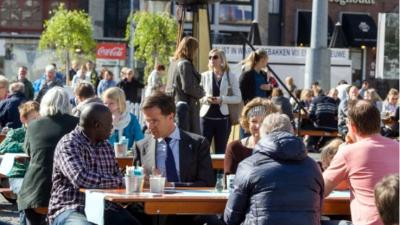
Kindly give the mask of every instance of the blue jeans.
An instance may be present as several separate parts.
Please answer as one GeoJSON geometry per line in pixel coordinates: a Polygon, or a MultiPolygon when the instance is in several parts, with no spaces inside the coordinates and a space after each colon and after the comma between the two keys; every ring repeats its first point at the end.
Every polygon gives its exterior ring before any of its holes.
{"type": "Polygon", "coordinates": [[[93,225],[92,223],[88,222],[85,215],[75,210],[66,210],[57,216],[53,222],[52,225],[93,225]]]}
{"type": "MultiPolygon", "coordinates": [[[[140,225],[140,222],[132,215],[125,209],[118,205],[114,205],[116,209],[105,210],[104,217],[104,225],[118,225],[123,224],[136,225],[140,225]]],[[[93,223],[88,222],[85,215],[75,210],[67,210],[57,216],[51,225],[93,225],[93,223]]]]}

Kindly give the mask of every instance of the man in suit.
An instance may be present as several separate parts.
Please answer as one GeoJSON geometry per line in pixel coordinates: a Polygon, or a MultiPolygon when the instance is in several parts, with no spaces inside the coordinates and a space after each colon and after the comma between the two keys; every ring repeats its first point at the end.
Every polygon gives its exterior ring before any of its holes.
{"type": "Polygon", "coordinates": [[[179,129],[174,122],[176,108],[172,98],[162,93],[156,93],[146,98],[142,108],[146,124],[151,135],[148,136],[136,144],[136,156],[135,160],[144,167],[146,176],[152,173],[155,169],[167,178],[167,185],[176,186],[210,187],[215,185],[215,179],[212,167],[208,141],[204,137],[184,131],[179,129]]]}
{"type": "MultiPolygon", "coordinates": [[[[136,154],[135,160],[144,167],[144,171],[146,175],[145,183],[148,183],[148,175],[154,172],[159,173],[167,179],[166,186],[179,187],[185,186],[194,187],[213,187],[215,184],[215,179],[212,167],[208,140],[204,137],[184,131],[178,128],[174,122],[176,107],[173,98],[161,92],[156,92],[145,99],[142,109],[148,130],[150,134],[142,140],[136,143],[136,154]]],[[[163,224],[200,224],[219,225],[223,223],[215,216],[170,216],[160,218],[163,224]]],[[[150,222],[144,222],[143,217],[137,211],[133,214],[141,219],[143,224],[147,224],[150,222]]]]}

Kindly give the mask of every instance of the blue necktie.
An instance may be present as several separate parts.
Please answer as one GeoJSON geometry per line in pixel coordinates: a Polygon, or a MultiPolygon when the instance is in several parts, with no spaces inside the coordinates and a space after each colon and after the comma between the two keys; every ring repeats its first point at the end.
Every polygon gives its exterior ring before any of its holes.
{"type": "Polygon", "coordinates": [[[170,182],[178,182],[179,180],[176,168],[175,161],[172,151],[172,150],[169,144],[172,139],[168,137],[164,139],[166,143],[167,151],[166,162],[165,160],[166,173],[167,181],[170,182]]]}

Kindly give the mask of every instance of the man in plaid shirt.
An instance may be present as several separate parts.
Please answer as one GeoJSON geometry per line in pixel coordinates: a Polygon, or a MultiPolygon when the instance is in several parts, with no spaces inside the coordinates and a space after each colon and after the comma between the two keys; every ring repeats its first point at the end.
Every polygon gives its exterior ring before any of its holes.
{"type": "MultiPolygon", "coordinates": [[[[107,107],[98,103],[91,103],[84,108],[81,114],[79,125],[71,132],[63,137],[58,143],[55,152],[52,179],[53,183],[49,207],[49,219],[52,225],[71,224],[78,225],[89,224],[84,214],[85,198],[85,194],[79,191],[80,188],[95,189],[119,188],[123,186],[123,178],[118,168],[113,149],[111,145],[107,140],[112,130],[112,117],[111,113],[107,107]]],[[[105,214],[105,224],[139,224],[136,219],[132,216],[123,208],[115,204],[107,203],[105,214]]]]}

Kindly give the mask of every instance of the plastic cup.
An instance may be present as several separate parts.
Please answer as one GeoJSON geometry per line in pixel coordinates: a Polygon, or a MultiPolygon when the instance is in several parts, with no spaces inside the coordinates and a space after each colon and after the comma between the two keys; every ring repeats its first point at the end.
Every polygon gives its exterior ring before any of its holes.
{"type": "Polygon", "coordinates": [[[162,193],[164,192],[165,182],[165,177],[157,176],[150,176],[149,180],[150,182],[150,192],[155,193],[162,193]]]}
{"type": "Polygon", "coordinates": [[[134,177],[132,176],[127,176],[123,177],[125,178],[125,184],[126,194],[130,194],[134,193],[134,177]]]}
{"type": "Polygon", "coordinates": [[[122,157],[126,156],[127,152],[127,144],[121,143],[123,144],[119,143],[114,143],[114,149],[116,158],[117,157],[122,157]]]}

